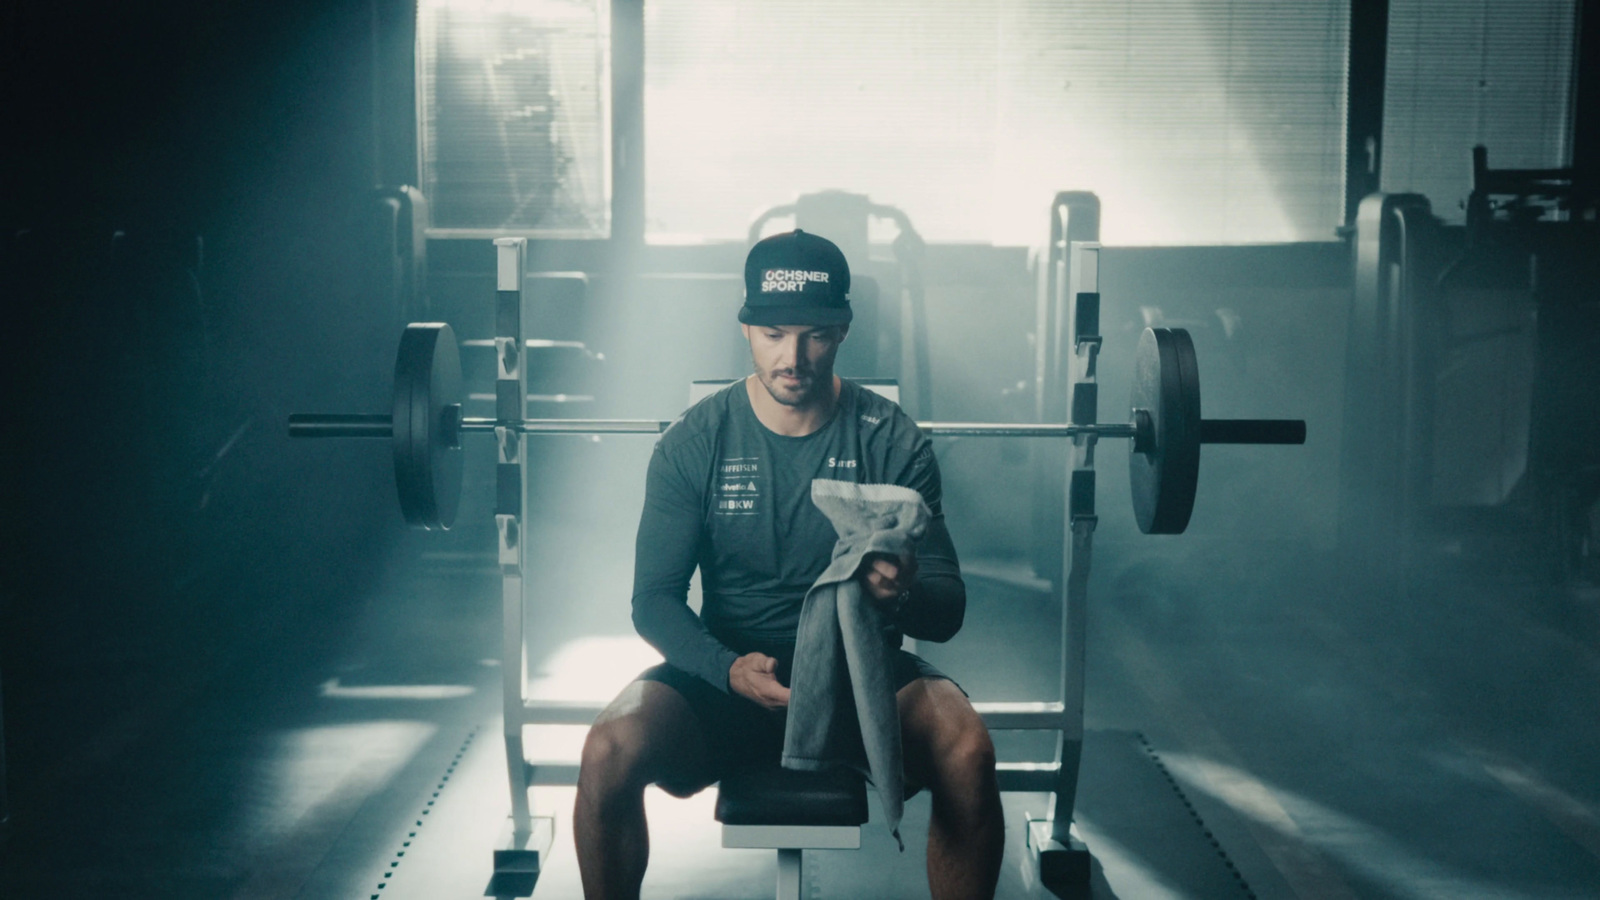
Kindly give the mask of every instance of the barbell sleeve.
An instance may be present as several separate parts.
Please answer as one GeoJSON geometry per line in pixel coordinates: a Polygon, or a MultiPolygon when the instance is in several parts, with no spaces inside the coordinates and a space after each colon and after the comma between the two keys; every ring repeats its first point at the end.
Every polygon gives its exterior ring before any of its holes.
{"type": "Polygon", "coordinates": [[[1208,444],[1265,444],[1298,445],[1304,444],[1306,439],[1306,425],[1305,420],[1227,419],[1203,419],[1200,424],[1200,442],[1208,444]]]}
{"type": "Polygon", "coordinates": [[[289,416],[289,436],[297,438],[391,438],[393,433],[392,416],[379,414],[334,414],[298,413],[289,416]]]}

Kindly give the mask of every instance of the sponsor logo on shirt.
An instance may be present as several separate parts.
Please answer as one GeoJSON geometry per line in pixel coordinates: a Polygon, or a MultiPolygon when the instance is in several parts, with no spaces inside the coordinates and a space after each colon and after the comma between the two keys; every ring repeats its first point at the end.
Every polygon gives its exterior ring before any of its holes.
{"type": "Polygon", "coordinates": [[[758,515],[760,508],[760,462],[758,458],[724,458],[719,463],[717,469],[719,477],[714,483],[713,496],[713,510],[716,515],[758,515]]]}
{"type": "Polygon", "coordinates": [[[853,469],[857,467],[857,460],[840,460],[830,456],[827,461],[828,468],[840,468],[853,469]]]}

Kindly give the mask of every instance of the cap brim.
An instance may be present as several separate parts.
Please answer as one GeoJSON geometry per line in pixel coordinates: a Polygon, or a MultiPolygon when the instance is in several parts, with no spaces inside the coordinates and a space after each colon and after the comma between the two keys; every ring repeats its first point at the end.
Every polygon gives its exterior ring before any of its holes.
{"type": "Polygon", "coordinates": [[[745,324],[764,326],[778,326],[793,325],[802,326],[845,325],[851,322],[853,315],[851,307],[787,306],[754,306],[745,305],[739,311],[738,320],[745,324]]]}

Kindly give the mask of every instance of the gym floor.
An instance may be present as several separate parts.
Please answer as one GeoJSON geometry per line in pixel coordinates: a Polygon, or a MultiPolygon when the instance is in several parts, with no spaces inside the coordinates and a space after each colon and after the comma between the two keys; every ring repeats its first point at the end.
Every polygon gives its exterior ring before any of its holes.
{"type": "MultiPolygon", "coordinates": [[[[1087,728],[1078,821],[1094,859],[1092,897],[1594,897],[1600,881],[1600,675],[1594,592],[1537,590],[1520,577],[1487,571],[1418,587],[1403,604],[1351,596],[1314,560],[1285,561],[1198,541],[1175,567],[1129,543],[1108,540],[1098,546],[1092,591],[1087,728]]],[[[398,548],[391,573],[372,586],[361,616],[234,659],[193,666],[48,760],[32,744],[13,740],[11,796],[14,830],[0,857],[0,897],[473,898],[490,888],[491,851],[508,809],[499,718],[499,579],[478,553],[461,551],[482,535],[415,535],[398,548]]],[[[538,695],[607,697],[651,658],[629,628],[626,607],[631,542],[602,536],[580,520],[539,526],[534,581],[530,676],[538,695]]],[[[1057,607],[1016,561],[968,558],[969,620],[954,642],[922,648],[979,699],[1039,699],[1055,684],[1057,607]]],[[[711,790],[685,802],[651,791],[652,862],[643,893],[651,898],[757,898],[771,893],[775,853],[720,849],[711,790]]],[[[807,897],[926,897],[923,850],[929,808],[925,794],[908,805],[904,854],[875,820],[863,830],[863,850],[807,853],[807,897]]],[[[571,788],[538,788],[535,806],[558,817],[555,850],[533,896],[579,897],[570,831],[571,788]]],[[[1048,897],[1029,875],[1021,822],[1044,809],[1043,795],[1007,794],[1008,840],[1000,897],[1048,897]]],[[[531,730],[538,758],[575,757],[581,729],[531,730]]],[[[110,691],[137,691],[129,661],[108,660],[94,675],[110,691]]],[[[1044,743],[1000,735],[1003,759],[1049,753],[1044,743]]],[[[74,712],[19,709],[32,722],[74,712]]]]}

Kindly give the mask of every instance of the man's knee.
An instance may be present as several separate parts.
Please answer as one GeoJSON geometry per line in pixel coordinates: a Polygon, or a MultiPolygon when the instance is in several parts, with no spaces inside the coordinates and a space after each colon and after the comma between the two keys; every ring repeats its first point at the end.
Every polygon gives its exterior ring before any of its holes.
{"type": "Polygon", "coordinates": [[[658,783],[675,796],[687,796],[710,784],[707,751],[691,708],[677,690],[656,682],[635,681],[613,701],[590,728],[582,752],[578,784],[581,798],[585,793],[597,802],[617,802],[641,795],[646,784],[658,783]]]}
{"type": "Polygon", "coordinates": [[[981,790],[995,782],[995,749],[985,725],[964,695],[952,682],[926,679],[909,685],[902,693],[902,720],[907,723],[904,735],[907,742],[908,763],[913,762],[935,791],[954,790],[965,792],[981,790]]]}
{"type": "Polygon", "coordinates": [[[578,785],[580,792],[590,793],[598,799],[643,788],[648,781],[645,732],[638,723],[625,717],[595,724],[588,732],[581,755],[578,785]]]}
{"type": "Polygon", "coordinates": [[[971,791],[984,790],[995,781],[996,754],[991,738],[981,722],[976,720],[962,726],[949,736],[935,764],[947,786],[953,789],[971,791]]]}

